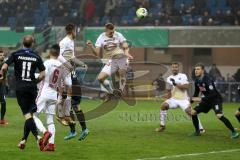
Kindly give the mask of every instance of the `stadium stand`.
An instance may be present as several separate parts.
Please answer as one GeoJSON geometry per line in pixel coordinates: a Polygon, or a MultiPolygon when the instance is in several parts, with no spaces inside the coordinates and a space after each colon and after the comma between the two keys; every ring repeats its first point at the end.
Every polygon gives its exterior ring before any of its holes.
{"type": "Polygon", "coordinates": [[[46,0],[41,0],[37,1],[33,0],[2,0],[0,6],[0,26],[7,26],[13,28],[19,23],[25,26],[42,26],[50,21],[52,21],[55,26],[63,25],[68,22],[73,22],[78,25],[87,26],[99,26],[104,24],[109,21],[113,22],[120,26],[136,26],[140,25],[153,26],[214,26],[222,25],[220,26],[239,25],[240,17],[240,0],[170,0],[166,1],[162,0],[101,0],[101,4],[98,0],[58,0],[54,1],[46,0]],[[135,15],[136,8],[143,7],[147,8],[149,12],[149,18],[142,20],[137,19],[135,15]],[[28,16],[31,12],[33,16],[28,16]]]}

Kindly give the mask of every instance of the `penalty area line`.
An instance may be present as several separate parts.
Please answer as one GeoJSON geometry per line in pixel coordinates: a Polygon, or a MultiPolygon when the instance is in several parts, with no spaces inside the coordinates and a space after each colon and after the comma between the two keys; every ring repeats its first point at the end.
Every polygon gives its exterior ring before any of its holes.
{"type": "Polygon", "coordinates": [[[188,157],[194,156],[207,155],[212,154],[227,153],[240,151],[240,148],[237,149],[225,150],[217,151],[205,152],[197,153],[183,154],[168,156],[159,157],[145,158],[140,158],[135,160],[160,160],[171,159],[175,158],[188,157]]]}

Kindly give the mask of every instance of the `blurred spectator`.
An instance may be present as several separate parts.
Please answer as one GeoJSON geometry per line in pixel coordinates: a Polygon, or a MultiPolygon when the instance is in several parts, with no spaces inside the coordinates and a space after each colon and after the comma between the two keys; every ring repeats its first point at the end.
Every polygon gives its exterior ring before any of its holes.
{"type": "Polygon", "coordinates": [[[224,22],[228,24],[229,25],[233,25],[234,23],[234,17],[231,11],[232,10],[227,10],[225,13],[224,18],[224,22]]]}
{"type": "Polygon", "coordinates": [[[161,97],[161,94],[165,91],[166,87],[166,84],[163,77],[161,76],[164,76],[160,73],[158,77],[157,76],[157,80],[156,78],[152,83],[153,87],[154,85],[155,91],[155,96],[157,99],[161,97]]]}
{"type": "Polygon", "coordinates": [[[240,82],[240,67],[234,75],[233,74],[233,78],[234,78],[236,82],[240,82]]]}
{"type": "Polygon", "coordinates": [[[87,24],[92,20],[95,10],[95,4],[93,0],[87,0],[85,8],[85,20],[87,24]]]}
{"type": "Polygon", "coordinates": [[[216,26],[217,25],[221,25],[224,19],[224,18],[220,9],[219,8],[216,12],[216,14],[214,18],[216,26]]]}
{"type": "Polygon", "coordinates": [[[212,64],[212,65],[209,71],[209,75],[215,82],[217,79],[221,79],[222,76],[220,71],[217,67],[216,64],[212,64]]]}
{"type": "Polygon", "coordinates": [[[226,81],[228,82],[232,82],[236,80],[233,78],[234,77],[229,74],[231,73],[227,73],[226,81]]]}

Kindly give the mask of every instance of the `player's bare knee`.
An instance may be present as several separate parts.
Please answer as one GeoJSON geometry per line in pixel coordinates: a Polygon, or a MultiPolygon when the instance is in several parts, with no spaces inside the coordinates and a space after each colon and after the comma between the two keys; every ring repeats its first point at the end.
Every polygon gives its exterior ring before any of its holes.
{"type": "Polygon", "coordinates": [[[240,116],[240,112],[238,111],[236,111],[235,116],[240,116]]]}
{"type": "Polygon", "coordinates": [[[219,119],[224,115],[222,114],[216,114],[216,117],[219,119]]]}
{"type": "Polygon", "coordinates": [[[193,109],[192,108],[190,112],[192,116],[197,115],[197,114],[196,110],[193,109]]]}
{"type": "Polygon", "coordinates": [[[24,115],[25,119],[27,120],[33,117],[31,113],[28,113],[24,115]]]}
{"type": "Polygon", "coordinates": [[[101,72],[98,77],[98,81],[101,83],[105,82],[104,81],[108,76],[106,73],[102,72],[101,72]]]}
{"type": "Polygon", "coordinates": [[[168,103],[162,103],[161,108],[161,110],[168,110],[169,108],[169,107],[168,103]]]}

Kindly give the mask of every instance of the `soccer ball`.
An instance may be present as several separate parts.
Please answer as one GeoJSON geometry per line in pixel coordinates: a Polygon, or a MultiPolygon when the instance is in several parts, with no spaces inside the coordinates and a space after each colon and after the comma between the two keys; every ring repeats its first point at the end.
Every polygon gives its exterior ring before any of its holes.
{"type": "Polygon", "coordinates": [[[137,8],[136,15],[139,19],[145,18],[148,14],[148,12],[146,8],[139,8],[138,10],[137,8]]]}

